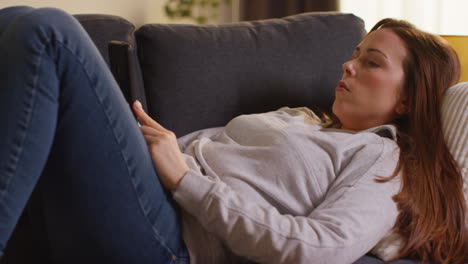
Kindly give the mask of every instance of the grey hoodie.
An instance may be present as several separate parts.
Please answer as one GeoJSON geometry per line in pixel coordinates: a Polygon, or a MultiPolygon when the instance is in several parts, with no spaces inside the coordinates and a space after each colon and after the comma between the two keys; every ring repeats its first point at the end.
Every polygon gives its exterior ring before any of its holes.
{"type": "Polygon", "coordinates": [[[283,108],[277,111],[262,114],[244,115],[235,118],[224,127],[202,130],[180,138],[179,143],[190,169],[172,195],[183,209],[183,236],[189,250],[192,263],[300,263],[321,263],[342,264],[351,263],[365,254],[386,235],[395,223],[398,212],[392,197],[400,191],[400,177],[384,184],[373,181],[378,177],[392,176],[398,160],[399,150],[395,140],[395,126],[385,125],[358,132],[321,127],[318,117],[306,109],[283,108]]]}

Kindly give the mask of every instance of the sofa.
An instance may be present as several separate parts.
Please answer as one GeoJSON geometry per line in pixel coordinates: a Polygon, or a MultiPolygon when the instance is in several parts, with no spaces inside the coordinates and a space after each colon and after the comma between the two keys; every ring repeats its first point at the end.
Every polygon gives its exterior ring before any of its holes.
{"type": "MultiPolygon", "coordinates": [[[[82,24],[112,70],[128,101],[140,100],[145,110],[156,120],[179,136],[204,128],[222,126],[235,116],[274,110],[284,106],[294,107],[306,106],[314,110],[330,111],[337,83],[341,77],[343,64],[351,55],[355,47],[365,35],[364,22],[359,18],[351,14],[329,12],[325,13],[305,13],[284,18],[222,25],[206,25],[146,24],[136,30],[133,24],[122,18],[110,15],[94,14],[75,15],[76,19],[82,24]],[[109,42],[114,40],[127,43],[126,50],[122,53],[109,55],[109,42]]],[[[47,243],[47,235],[41,222],[41,207],[31,199],[9,243],[2,263],[53,263],[47,243]]],[[[369,254],[357,260],[355,264],[376,264],[385,262],[369,254]]],[[[402,259],[391,263],[399,264],[420,263],[416,260],[402,259]]],[[[33,197],[40,192],[40,185],[34,192],[33,197]]]]}

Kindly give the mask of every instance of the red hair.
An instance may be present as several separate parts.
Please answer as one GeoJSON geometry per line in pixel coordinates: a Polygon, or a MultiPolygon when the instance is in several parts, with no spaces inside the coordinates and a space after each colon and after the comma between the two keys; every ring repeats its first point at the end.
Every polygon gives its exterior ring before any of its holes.
{"type": "Polygon", "coordinates": [[[400,211],[393,230],[405,238],[405,244],[397,258],[409,257],[437,263],[463,264],[467,262],[467,229],[465,225],[465,202],[462,188],[463,180],[460,170],[447,147],[442,130],[441,111],[442,96],[448,88],[458,82],[460,74],[460,62],[454,49],[444,40],[438,36],[421,31],[406,21],[391,19],[385,19],[378,22],[369,33],[385,27],[396,34],[405,42],[408,55],[404,62],[405,79],[401,98],[409,111],[396,119],[394,123],[398,129],[398,144],[400,148],[400,156],[396,171],[390,178],[376,180],[382,183],[396,177],[401,171],[402,191],[393,197],[400,211]]]}

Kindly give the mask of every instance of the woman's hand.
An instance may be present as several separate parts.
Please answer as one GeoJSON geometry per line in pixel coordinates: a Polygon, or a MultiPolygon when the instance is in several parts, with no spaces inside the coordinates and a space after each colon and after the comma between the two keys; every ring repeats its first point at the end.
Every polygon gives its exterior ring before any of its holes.
{"type": "Polygon", "coordinates": [[[141,130],[148,146],[151,157],[161,182],[164,187],[170,190],[175,190],[182,179],[189,170],[189,168],[184,160],[181,152],[179,148],[175,134],[171,131],[167,130],[145,113],[139,101],[135,101],[133,104],[133,110],[141,123],[141,130]]]}

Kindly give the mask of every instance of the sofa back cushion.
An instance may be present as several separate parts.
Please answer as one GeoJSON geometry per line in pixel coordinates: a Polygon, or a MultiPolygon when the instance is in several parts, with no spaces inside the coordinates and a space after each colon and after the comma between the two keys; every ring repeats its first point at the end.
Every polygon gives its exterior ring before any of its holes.
{"type": "Polygon", "coordinates": [[[130,79],[129,95],[133,100],[136,99],[140,100],[145,108],[146,110],[146,102],[141,73],[136,52],[136,46],[134,34],[135,27],[132,23],[121,17],[112,15],[102,14],[75,14],[74,17],[79,21],[90,37],[100,52],[106,62],[110,67],[109,52],[109,42],[115,40],[127,43],[129,44],[128,61],[129,72],[123,73],[130,79]]]}
{"type": "Polygon", "coordinates": [[[138,48],[138,55],[142,71],[149,113],[154,118],[180,136],[199,129],[224,125],[236,115],[270,111],[285,106],[295,107],[304,106],[329,110],[334,98],[335,88],[342,74],[342,65],[351,55],[353,50],[365,34],[364,24],[361,19],[351,14],[335,13],[306,13],[279,19],[206,26],[188,25],[146,24],[135,32],[138,48]]]}

